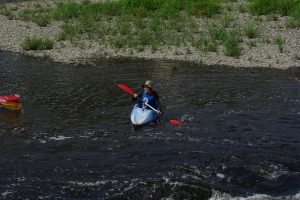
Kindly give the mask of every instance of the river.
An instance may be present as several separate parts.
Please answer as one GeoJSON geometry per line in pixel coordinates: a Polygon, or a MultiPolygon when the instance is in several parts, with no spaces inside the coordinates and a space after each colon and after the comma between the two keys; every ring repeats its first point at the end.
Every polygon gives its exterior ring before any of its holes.
{"type": "Polygon", "coordinates": [[[215,66],[203,66],[180,62],[178,67],[172,67],[172,62],[154,62],[139,60],[114,60],[104,59],[99,61],[99,68],[87,67],[75,67],[6,52],[0,52],[0,77],[1,83],[0,96],[15,93],[22,95],[20,101],[23,105],[21,111],[11,111],[0,107],[0,170],[0,199],[7,199],[193,199],[300,199],[300,193],[300,69],[281,70],[275,69],[245,69],[215,66]],[[151,79],[155,90],[160,94],[161,103],[167,108],[164,114],[167,118],[183,120],[183,125],[173,125],[163,118],[158,122],[138,128],[131,125],[129,115],[134,104],[129,95],[118,87],[117,83],[124,83],[136,92],[142,91],[141,86],[147,79],[151,79]]]}

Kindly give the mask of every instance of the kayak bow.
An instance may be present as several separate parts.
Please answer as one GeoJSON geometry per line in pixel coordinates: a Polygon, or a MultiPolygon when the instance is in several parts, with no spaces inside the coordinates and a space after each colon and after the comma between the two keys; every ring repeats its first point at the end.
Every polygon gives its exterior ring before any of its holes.
{"type": "Polygon", "coordinates": [[[0,103],[5,102],[16,102],[20,99],[20,95],[16,94],[11,94],[13,95],[1,96],[0,97],[0,103]]]}
{"type": "Polygon", "coordinates": [[[150,109],[140,108],[137,103],[133,108],[130,116],[132,124],[138,126],[145,125],[155,120],[159,115],[154,111],[150,109]]]}

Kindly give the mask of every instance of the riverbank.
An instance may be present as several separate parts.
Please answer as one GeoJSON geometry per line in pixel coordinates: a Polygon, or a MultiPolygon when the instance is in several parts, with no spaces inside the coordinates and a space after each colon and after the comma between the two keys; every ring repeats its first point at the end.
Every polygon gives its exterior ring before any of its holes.
{"type": "MultiPolygon", "coordinates": [[[[0,23],[1,27],[0,32],[0,49],[7,51],[16,52],[31,56],[48,58],[54,61],[76,65],[84,64],[95,65],[94,59],[101,57],[113,58],[124,57],[142,58],[154,60],[188,61],[208,65],[222,65],[238,67],[259,67],[280,68],[285,69],[291,67],[300,67],[300,32],[299,28],[286,28],[285,24],[288,18],[277,15],[271,19],[269,16],[253,16],[247,12],[242,12],[237,8],[248,5],[246,1],[239,1],[237,2],[224,4],[224,9],[229,16],[234,16],[234,21],[230,22],[236,26],[245,27],[247,23],[251,20],[256,23],[259,28],[259,34],[254,38],[249,38],[245,34],[241,34],[242,42],[238,43],[241,49],[241,55],[237,57],[225,56],[223,44],[217,47],[216,51],[206,51],[200,50],[193,45],[188,43],[179,46],[175,45],[162,45],[154,52],[149,45],[144,47],[142,51],[136,51],[126,47],[119,49],[114,48],[110,45],[100,43],[98,39],[88,39],[84,38],[76,41],[65,40],[61,41],[57,40],[57,35],[60,33],[63,22],[59,21],[52,21],[46,27],[41,27],[31,21],[22,21],[14,18],[10,19],[2,14],[0,14],[0,23]],[[52,49],[46,50],[35,50],[25,51],[20,45],[27,36],[44,38],[48,38],[55,42],[52,49]],[[280,39],[282,42],[281,50],[275,39],[280,39]]],[[[45,3],[36,0],[27,2],[5,3],[6,8],[16,15],[24,9],[33,8],[38,3],[43,6],[55,6],[56,0],[52,0],[45,3]]],[[[196,19],[198,29],[194,34],[202,37],[204,33],[208,35],[208,24],[219,22],[223,16],[213,18],[200,17],[196,19]]]]}

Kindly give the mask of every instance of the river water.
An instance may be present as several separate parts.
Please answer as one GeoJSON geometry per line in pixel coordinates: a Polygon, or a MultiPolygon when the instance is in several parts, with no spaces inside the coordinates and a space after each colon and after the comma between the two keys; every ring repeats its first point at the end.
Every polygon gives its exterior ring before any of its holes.
{"type": "Polygon", "coordinates": [[[272,69],[239,69],[227,67],[209,67],[180,63],[178,69],[172,68],[172,62],[150,62],[134,60],[99,60],[100,68],[84,67],[74,67],[0,51],[0,77],[1,83],[0,96],[18,92],[21,96],[22,110],[18,112],[0,108],[0,170],[0,199],[189,199],[300,199],[300,69],[291,69],[287,71],[272,69]],[[142,91],[140,84],[144,83],[147,79],[151,79],[161,98],[161,102],[166,108],[164,115],[169,118],[183,120],[184,124],[179,126],[170,124],[163,118],[158,122],[137,129],[131,125],[129,115],[134,104],[129,95],[118,87],[117,83],[124,83],[136,92],[142,91]]]}

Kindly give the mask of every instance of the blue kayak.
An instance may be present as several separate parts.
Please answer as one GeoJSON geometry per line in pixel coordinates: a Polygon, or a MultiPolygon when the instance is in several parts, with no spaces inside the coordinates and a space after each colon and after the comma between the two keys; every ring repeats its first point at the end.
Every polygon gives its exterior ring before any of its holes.
{"type": "Polygon", "coordinates": [[[130,116],[132,124],[135,125],[139,126],[147,124],[155,120],[159,115],[155,111],[151,109],[139,108],[137,103],[133,108],[130,116]]]}

